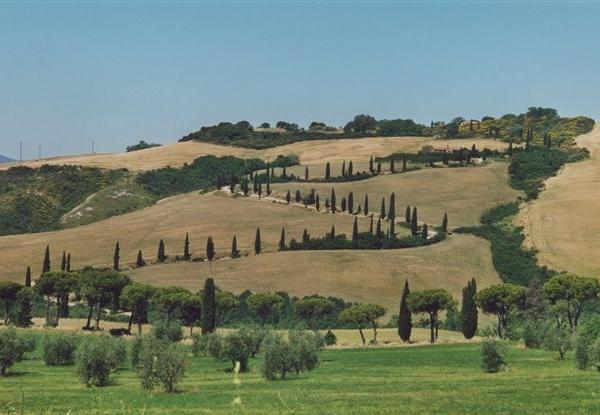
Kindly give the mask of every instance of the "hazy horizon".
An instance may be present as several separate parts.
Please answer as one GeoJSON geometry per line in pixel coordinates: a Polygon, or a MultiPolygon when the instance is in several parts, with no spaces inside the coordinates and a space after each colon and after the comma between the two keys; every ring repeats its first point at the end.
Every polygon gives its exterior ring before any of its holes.
{"type": "Polygon", "coordinates": [[[410,118],[423,123],[463,116],[476,118],[523,112],[530,106],[554,107],[564,116],[581,115],[596,117],[599,111],[596,97],[600,95],[600,85],[596,72],[598,58],[592,53],[600,38],[596,17],[600,4],[582,3],[400,3],[150,3],[146,4],[6,3],[0,5],[0,76],[3,94],[0,103],[0,154],[18,159],[19,141],[24,142],[24,159],[35,158],[40,144],[43,157],[90,152],[91,140],[96,141],[96,152],[120,151],[141,139],[162,143],[174,142],[191,131],[222,121],[247,120],[254,124],[284,120],[306,125],[316,120],[340,127],[357,113],[368,113],[378,118],[410,118]]]}

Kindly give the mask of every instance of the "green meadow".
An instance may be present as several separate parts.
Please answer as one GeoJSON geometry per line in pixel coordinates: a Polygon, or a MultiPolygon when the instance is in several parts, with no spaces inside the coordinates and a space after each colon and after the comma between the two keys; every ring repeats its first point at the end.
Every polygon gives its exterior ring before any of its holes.
{"type": "Polygon", "coordinates": [[[8,376],[0,379],[0,413],[98,414],[163,414],[167,413],[222,414],[229,413],[252,414],[276,413],[289,414],[510,414],[597,414],[600,410],[600,373],[594,370],[577,370],[570,354],[565,361],[558,361],[553,353],[510,346],[507,353],[508,370],[495,374],[487,374],[481,370],[479,344],[456,344],[397,348],[334,349],[322,351],[320,367],[308,374],[282,381],[266,381],[260,374],[261,358],[251,359],[251,372],[237,375],[227,371],[231,364],[210,358],[194,357],[189,352],[189,365],[178,393],[150,392],[142,390],[135,373],[128,366],[114,374],[114,385],[102,388],[88,388],[80,383],[73,366],[52,367],[43,365],[40,348],[29,358],[15,365],[8,376]]]}

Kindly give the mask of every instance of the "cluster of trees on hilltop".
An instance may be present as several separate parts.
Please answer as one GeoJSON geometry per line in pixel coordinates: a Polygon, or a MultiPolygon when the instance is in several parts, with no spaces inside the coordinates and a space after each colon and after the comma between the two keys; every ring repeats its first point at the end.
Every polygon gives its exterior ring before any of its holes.
{"type": "Polygon", "coordinates": [[[144,140],[140,140],[139,143],[132,145],[126,147],[126,152],[130,152],[151,148],[156,147],[160,147],[161,145],[162,144],[150,143],[149,143],[144,140]]]}
{"type": "Polygon", "coordinates": [[[45,165],[35,169],[23,166],[13,167],[4,171],[0,171],[0,235],[17,234],[46,231],[57,229],[60,225],[60,217],[81,203],[90,195],[98,191],[104,187],[112,184],[125,177],[127,173],[123,171],[106,171],[90,167],[45,165]]]}

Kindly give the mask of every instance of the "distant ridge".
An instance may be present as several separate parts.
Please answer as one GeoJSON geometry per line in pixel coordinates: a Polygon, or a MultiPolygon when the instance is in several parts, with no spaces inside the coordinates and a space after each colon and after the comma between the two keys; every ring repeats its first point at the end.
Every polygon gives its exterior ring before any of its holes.
{"type": "Polygon", "coordinates": [[[5,163],[14,161],[14,160],[10,158],[0,154],[0,163],[5,163]]]}

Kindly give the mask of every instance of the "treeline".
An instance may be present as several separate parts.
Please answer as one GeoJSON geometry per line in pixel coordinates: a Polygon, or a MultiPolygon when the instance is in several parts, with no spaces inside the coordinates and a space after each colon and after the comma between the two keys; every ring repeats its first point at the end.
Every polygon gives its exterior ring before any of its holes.
{"type": "Polygon", "coordinates": [[[389,162],[395,160],[404,160],[416,164],[422,164],[433,165],[433,163],[442,163],[446,165],[453,163],[458,163],[462,165],[465,163],[470,163],[472,158],[480,158],[484,161],[491,157],[500,157],[506,153],[496,150],[492,150],[485,148],[480,151],[474,143],[471,149],[467,148],[453,149],[449,151],[436,151],[432,148],[421,149],[416,153],[407,153],[399,152],[383,157],[377,157],[374,161],[381,162],[389,162]]]}
{"type": "Polygon", "coordinates": [[[45,165],[35,169],[23,166],[15,167],[0,172],[0,235],[18,234],[54,230],[60,228],[60,218],[66,213],[81,203],[90,195],[109,185],[114,184],[128,173],[120,170],[106,171],[90,167],[45,165]]]}
{"type": "Polygon", "coordinates": [[[151,143],[149,143],[144,140],[140,140],[137,144],[131,145],[126,147],[126,152],[130,152],[137,151],[150,148],[159,147],[161,146],[161,144],[151,143]]]}

